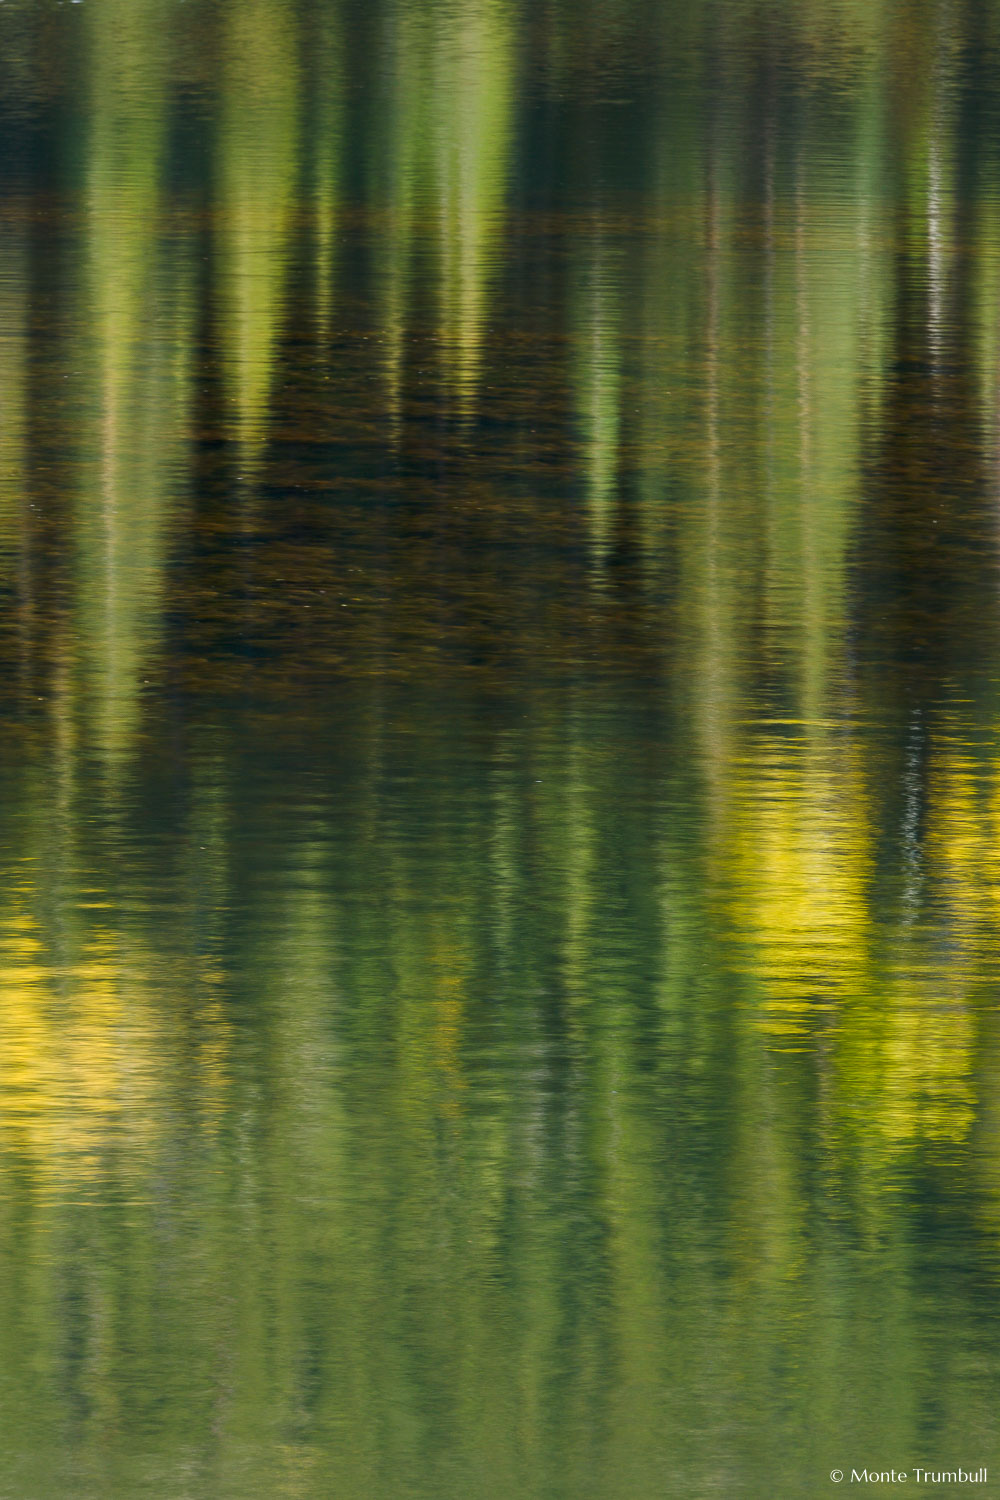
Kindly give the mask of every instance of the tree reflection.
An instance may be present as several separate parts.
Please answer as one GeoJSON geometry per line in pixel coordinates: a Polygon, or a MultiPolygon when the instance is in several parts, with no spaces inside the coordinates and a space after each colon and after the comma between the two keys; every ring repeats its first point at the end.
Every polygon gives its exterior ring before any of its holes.
{"type": "Polygon", "coordinates": [[[897,1455],[941,1432],[979,1441],[997,1405],[995,1317],[980,1295],[997,1273],[995,946],[1000,805],[996,691],[997,270],[995,24],[983,7],[598,5],[255,0],[179,10],[155,0],[97,0],[54,20],[3,7],[1,128],[24,148],[0,213],[0,718],[10,741],[0,760],[0,1200],[1,1335],[10,1493],[574,1496],[744,1493],[806,1493],[846,1450],[897,1455]]]}

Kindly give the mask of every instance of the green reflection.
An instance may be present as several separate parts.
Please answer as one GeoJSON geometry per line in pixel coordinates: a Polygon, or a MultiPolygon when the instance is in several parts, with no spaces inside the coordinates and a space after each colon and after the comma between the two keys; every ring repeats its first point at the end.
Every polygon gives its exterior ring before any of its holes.
{"type": "Polygon", "coordinates": [[[998,21],[993,6],[549,4],[91,0],[48,16],[0,6],[6,174],[0,192],[0,1302],[0,1489],[20,1496],[593,1497],[812,1495],[836,1465],[930,1460],[998,1464],[997,920],[1000,915],[997,594],[998,21]]]}
{"type": "Polygon", "coordinates": [[[312,112],[309,123],[309,144],[311,148],[311,181],[314,217],[315,286],[313,295],[318,331],[323,336],[330,332],[342,191],[345,46],[337,6],[329,5],[321,8],[309,40],[314,55],[310,81],[313,91],[312,112]]]}
{"type": "Polygon", "coordinates": [[[69,631],[79,666],[81,699],[92,726],[94,744],[110,763],[119,759],[136,731],[143,674],[159,642],[167,551],[183,473],[188,436],[191,293],[188,245],[169,230],[163,186],[168,109],[169,51],[149,48],[149,33],[166,23],[167,9],[156,0],[140,6],[109,3],[88,10],[88,133],[80,229],[79,338],[70,379],[86,381],[85,415],[69,441],[81,451],[75,519],[77,594],[69,631]]]}
{"type": "Polygon", "coordinates": [[[9,568],[22,534],[26,484],[27,433],[27,317],[28,243],[23,205],[14,204],[12,214],[0,227],[0,319],[4,330],[0,342],[0,479],[0,531],[5,565],[9,568]]]}
{"type": "MultiPolygon", "coordinates": [[[[217,126],[215,219],[219,325],[218,334],[227,396],[244,478],[253,479],[263,441],[277,344],[282,328],[293,217],[299,185],[300,88],[299,39],[294,11],[284,0],[254,0],[249,4],[227,4],[221,9],[219,46],[222,60],[217,126]]],[[[329,222],[331,185],[329,160],[324,154],[319,171],[320,214],[329,222]]]]}
{"type": "Polygon", "coordinates": [[[411,277],[415,259],[429,272],[433,321],[447,390],[459,414],[471,412],[496,281],[496,259],[504,228],[504,209],[513,148],[515,7],[492,0],[471,0],[459,6],[430,7],[426,14],[400,0],[388,7],[384,61],[385,112],[373,183],[375,206],[385,214],[375,222],[379,239],[377,274],[381,299],[380,320],[387,342],[390,409],[399,411],[401,342],[409,316],[427,318],[423,296],[417,303],[411,277]]]}

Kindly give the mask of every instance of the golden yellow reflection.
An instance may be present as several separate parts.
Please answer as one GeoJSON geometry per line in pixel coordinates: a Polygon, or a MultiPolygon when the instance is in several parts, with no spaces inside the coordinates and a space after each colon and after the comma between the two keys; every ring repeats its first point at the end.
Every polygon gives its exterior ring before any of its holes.
{"type": "Polygon", "coordinates": [[[896,1151],[917,1140],[955,1142],[966,1138],[974,1118],[976,1034],[972,988],[989,964],[987,931],[997,904],[996,862],[990,842],[989,793],[954,753],[937,762],[931,789],[927,851],[933,888],[948,891],[953,908],[936,914],[949,932],[954,959],[941,963],[924,932],[901,926],[892,952],[882,951],[883,929],[873,902],[874,846],[872,800],[857,740],[800,726],[802,738],[754,737],[730,771],[724,884],[735,946],[760,995],[754,1021],[764,1032],[799,1048],[827,1039],[835,1083],[834,1108],[848,1136],[860,1133],[870,1152],[896,1151]]]}
{"type": "Polygon", "coordinates": [[[999,729],[995,723],[988,738],[977,736],[978,743],[970,742],[957,723],[937,740],[932,761],[928,801],[926,856],[939,890],[947,923],[958,939],[955,947],[956,977],[970,979],[991,955],[992,936],[1000,916],[1000,762],[992,747],[999,729]]]}
{"type": "MultiPolygon", "coordinates": [[[[67,951],[64,928],[57,953],[36,912],[45,905],[37,889],[8,872],[0,939],[0,1033],[5,1063],[0,1089],[0,1135],[8,1162],[29,1166],[39,1186],[50,1192],[103,1180],[109,1171],[129,1174],[135,1191],[146,1191],[151,1158],[161,1143],[174,1087],[165,1061],[175,1054],[179,1040],[154,975],[159,971],[155,955],[139,940],[109,925],[110,903],[93,892],[80,901],[70,919],[77,933],[67,951]]],[[[210,1007],[202,1012],[191,1083],[208,1111],[218,1113],[227,1052],[226,1029],[221,1015],[210,1007]]]]}
{"type": "Polygon", "coordinates": [[[750,743],[744,756],[730,767],[732,799],[726,876],[732,887],[732,920],[739,941],[747,946],[749,969],[762,982],[765,1027],[795,1035],[811,1017],[813,1007],[829,1006],[832,997],[849,995],[862,985],[870,969],[870,912],[867,898],[871,861],[871,831],[862,759],[857,746],[843,745],[821,731],[800,741],[763,735],[750,743]]]}

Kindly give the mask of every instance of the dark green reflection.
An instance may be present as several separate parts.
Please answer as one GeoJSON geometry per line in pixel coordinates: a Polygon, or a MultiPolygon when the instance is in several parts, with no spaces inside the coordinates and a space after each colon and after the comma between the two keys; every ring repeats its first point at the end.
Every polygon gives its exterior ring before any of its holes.
{"type": "Polygon", "coordinates": [[[0,1491],[18,1496],[598,1499],[822,1494],[832,1467],[1000,1466],[992,1425],[998,1401],[1000,754],[997,523],[1000,271],[1000,11],[992,4],[585,3],[92,0],[48,10],[14,0],[0,8],[0,1273],[0,1491]]]}

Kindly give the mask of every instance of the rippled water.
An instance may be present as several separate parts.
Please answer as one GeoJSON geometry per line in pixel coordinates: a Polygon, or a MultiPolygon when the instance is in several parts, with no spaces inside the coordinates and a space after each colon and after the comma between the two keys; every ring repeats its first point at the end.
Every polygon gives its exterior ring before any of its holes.
{"type": "Polygon", "coordinates": [[[643,1500],[826,1495],[831,1469],[1000,1468],[1000,7],[984,0],[670,0],[8,0],[0,14],[0,1494],[13,1500],[643,1500]]]}

